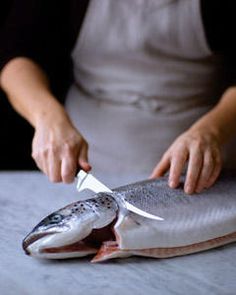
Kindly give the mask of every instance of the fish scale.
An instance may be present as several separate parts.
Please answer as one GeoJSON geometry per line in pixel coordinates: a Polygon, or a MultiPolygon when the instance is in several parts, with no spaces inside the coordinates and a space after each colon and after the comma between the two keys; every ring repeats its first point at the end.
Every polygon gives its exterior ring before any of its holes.
{"type": "Polygon", "coordinates": [[[190,196],[183,193],[181,188],[173,190],[169,188],[165,179],[155,182],[146,182],[145,189],[149,191],[148,195],[142,194],[142,190],[144,183],[139,184],[131,190],[132,196],[127,193],[129,201],[130,202],[146,211],[163,217],[165,222],[154,222],[150,220],[145,220],[140,216],[130,213],[130,219],[142,224],[145,223],[150,229],[144,232],[143,229],[130,225],[126,228],[123,222],[116,230],[120,240],[120,249],[129,249],[161,247],[179,247],[184,245],[190,245],[207,239],[211,239],[226,235],[236,230],[236,189],[235,178],[226,177],[222,177],[220,181],[208,191],[190,196]],[[142,235],[143,239],[139,244],[136,243],[137,237],[142,235]],[[157,239],[153,238],[156,234],[157,239]]]}

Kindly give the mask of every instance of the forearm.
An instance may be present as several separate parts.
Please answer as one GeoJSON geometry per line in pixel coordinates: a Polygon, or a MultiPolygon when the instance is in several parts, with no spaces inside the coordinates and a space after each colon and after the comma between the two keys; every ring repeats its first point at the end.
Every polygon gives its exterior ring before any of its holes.
{"type": "Polygon", "coordinates": [[[25,58],[16,58],[9,62],[3,69],[1,73],[0,80],[1,86],[6,93],[12,105],[18,113],[22,115],[25,119],[29,121],[35,129],[35,132],[32,143],[32,156],[39,168],[48,176],[51,181],[58,182],[73,182],[78,166],[87,171],[91,169],[88,163],[87,154],[88,147],[87,143],[83,137],[73,125],[63,106],[58,102],[51,92],[46,76],[37,64],[30,60],[25,58]]]}
{"type": "Polygon", "coordinates": [[[196,122],[190,129],[196,130],[196,129],[200,130],[200,129],[208,131],[210,130],[213,134],[214,133],[221,143],[227,142],[232,136],[236,134],[236,87],[232,87],[226,90],[218,104],[209,112],[196,122]]]}
{"type": "Polygon", "coordinates": [[[45,120],[62,120],[67,118],[64,109],[51,93],[48,80],[45,74],[38,65],[29,59],[20,57],[12,60],[3,68],[0,77],[0,84],[2,88],[6,93],[10,102],[15,110],[28,121],[34,128],[40,121],[45,120]]]}

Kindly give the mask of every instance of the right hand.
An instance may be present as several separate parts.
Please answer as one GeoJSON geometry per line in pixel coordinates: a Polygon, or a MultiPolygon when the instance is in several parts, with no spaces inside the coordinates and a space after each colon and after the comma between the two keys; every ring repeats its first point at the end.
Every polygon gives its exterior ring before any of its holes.
{"type": "Polygon", "coordinates": [[[88,145],[83,137],[75,128],[72,124],[69,119],[64,120],[57,122],[47,122],[47,120],[42,121],[36,126],[32,146],[32,156],[40,170],[42,170],[49,178],[53,182],[61,182],[68,183],[73,182],[78,167],[88,172],[91,168],[88,162],[88,145]]]}

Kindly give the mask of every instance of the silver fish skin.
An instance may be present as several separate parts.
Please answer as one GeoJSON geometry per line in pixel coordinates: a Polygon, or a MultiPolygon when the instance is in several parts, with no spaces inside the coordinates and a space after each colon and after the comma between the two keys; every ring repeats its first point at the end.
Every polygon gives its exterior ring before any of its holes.
{"type": "Polygon", "coordinates": [[[124,186],[113,190],[114,195],[110,194],[99,194],[88,200],[74,203],[50,215],[37,225],[25,239],[23,245],[25,252],[30,255],[43,258],[61,258],[78,257],[96,253],[95,262],[118,257],[125,257],[133,255],[147,256],[161,258],[188,254],[212,248],[236,241],[236,174],[228,173],[222,175],[213,187],[199,194],[187,195],[183,192],[183,185],[174,190],[168,187],[167,176],[154,180],[148,180],[124,186]],[[119,199],[125,199],[137,207],[149,213],[163,217],[165,221],[160,221],[149,219],[128,211],[123,208],[119,199]]]}
{"type": "MultiPolygon", "coordinates": [[[[49,215],[45,218],[27,235],[23,241],[23,248],[26,254],[36,257],[43,258],[55,259],[85,256],[97,252],[96,241],[92,243],[88,241],[84,241],[92,232],[100,228],[105,228],[104,233],[101,230],[100,234],[103,235],[107,232],[111,238],[113,235],[109,229],[109,225],[116,219],[118,208],[117,202],[108,193],[99,193],[93,198],[83,201],[79,201],[71,204],[49,215]]],[[[96,239],[101,239],[101,236],[96,239]]]]}

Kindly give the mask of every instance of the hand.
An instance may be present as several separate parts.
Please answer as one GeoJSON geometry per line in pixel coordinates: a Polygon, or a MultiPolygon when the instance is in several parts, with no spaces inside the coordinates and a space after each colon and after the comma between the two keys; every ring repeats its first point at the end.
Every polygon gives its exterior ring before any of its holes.
{"type": "Polygon", "coordinates": [[[79,132],[74,127],[69,120],[63,120],[63,122],[51,123],[46,120],[40,123],[36,128],[32,145],[32,156],[38,166],[49,178],[53,182],[60,182],[69,183],[73,181],[78,167],[79,167],[88,172],[91,168],[88,162],[87,154],[88,152],[88,144],[79,132]]]}
{"type": "Polygon", "coordinates": [[[199,193],[205,188],[210,188],[216,180],[222,168],[222,161],[221,150],[218,138],[215,132],[212,132],[206,128],[195,129],[197,128],[191,128],[186,132],[179,136],[165,153],[160,161],[154,169],[150,178],[154,178],[162,176],[169,170],[169,187],[176,188],[179,184],[179,180],[186,164],[188,161],[184,190],[186,193],[191,194],[195,192],[199,193]]]}

